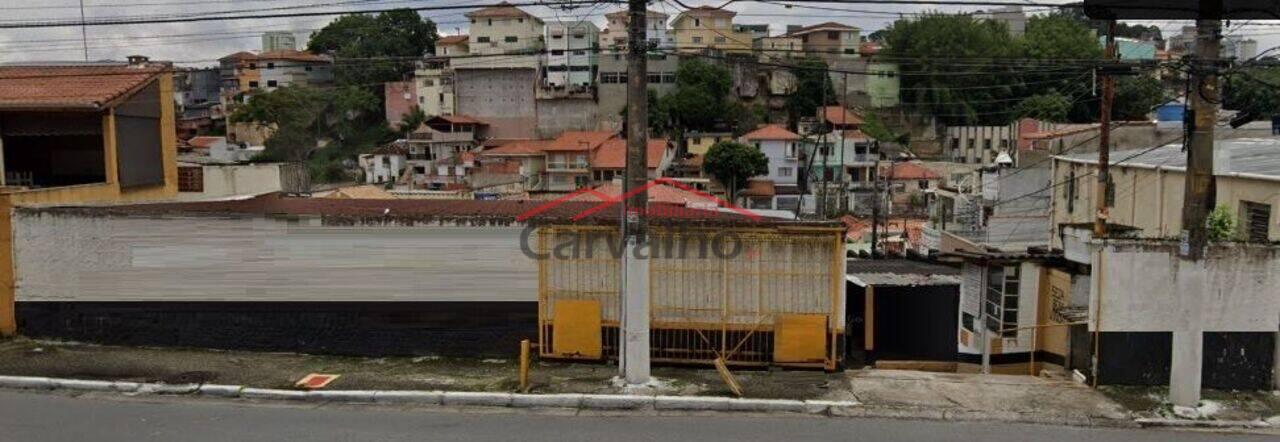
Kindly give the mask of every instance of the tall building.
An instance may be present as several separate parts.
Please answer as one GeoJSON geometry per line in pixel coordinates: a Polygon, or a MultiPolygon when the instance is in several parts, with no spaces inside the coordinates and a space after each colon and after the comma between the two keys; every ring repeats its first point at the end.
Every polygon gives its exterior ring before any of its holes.
{"type": "MultiPolygon", "coordinates": [[[[600,37],[600,47],[621,50],[627,48],[629,15],[627,9],[606,14],[607,25],[600,37]]],[[[668,15],[659,11],[647,10],[646,15],[646,36],[651,46],[656,48],[669,49],[675,45],[674,38],[667,28],[668,15]]]]}
{"type": "Polygon", "coordinates": [[[1020,5],[1014,5],[997,8],[985,13],[980,13],[974,15],[978,17],[1003,23],[1007,26],[1010,36],[1015,37],[1022,36],[1025,32],[1028,18],[1020,5]]]}
{"type": "Polygon", "coordinates": [[[285,50],[297,50],[297,45],[296,38],[294,34],[288,31],[269,31],[262,34],[262,51],[267,52],[285,50]]]}
{"type": "Polygon", "coordinates": [[[732,22],[737,13],[728,10],[707,6],[700,6],[681,12],[671,23],[671,31],[674,35],[677,47],[680,52],[699,52],[705,50],[721,51],[732,53],[749,53],[752,49],[752,39],[749,33],[735,30],[732,22]]]}
{"type": "Polygon", "coordinates": [[[590,21],[548,22],[545,27],[546,62],[544,68],[543,86],[555,89],[569,89],[590,87],[594,82],[597,65],[597,50],[599,29],[590,21]]]}

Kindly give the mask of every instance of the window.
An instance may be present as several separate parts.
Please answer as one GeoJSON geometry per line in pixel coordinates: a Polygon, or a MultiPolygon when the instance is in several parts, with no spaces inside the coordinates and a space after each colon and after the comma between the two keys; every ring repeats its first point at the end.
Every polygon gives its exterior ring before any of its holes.
{"type": "Polygon", "coordinates": [[[553,40],[558,40],[563,38],[563,35],[561,34],[553,34],[552,37],[553,40]]]}
{"type": "Polygon", "coordinates": [[[549,65],[547,66],[546,67],[546,71],[551,72],[563,72],[567,69],[565,65],[549,65]]]}
{"type": "Polygon", "coordinates": [[[1017,333],[1016,329],[1018,325],[1019,285],[1019,266],[1013,265],[1011,266],[992,266],[987,268],[988,276],[986,295],[984,305],[986,316],[986,326],[989,331],[1000,333],[1002,337],[1015,337],[1017,333]]]}
{"type": "Polygon", "coordinates": [[[269,87],[277,87],[278,85],[277,81],[275,80],[268,80],[267,85],[269,87]]]}
{"type": "Polygon", "coordinates": [[[577,56],[581,56],[585,55],[585,52],[581,50],[577,50],[573,52],[573,55],[577,56]]]}
{"type": "Polygon", "coordinates": [[[560,50],[556,49],[558,50],[553,50],[551,51],[551,55],[556,56],[560,56],[564,55],[565,50],[560,50]]]}
{"type": "Polygon", "coordinates": [[[992,140],[988,139],[984,139],[983,142],[983,147],[984,151],[990,151],[992,147],[992,140]]]}
{"type": "Polygon", "coordinates": [[[1269,236],[1269,224],[1271,209],[1271,205],[1253,202],[1240,201],[1240,227],[1245,239],[1250,242],[1256,242],[1263,243],[1268,242],[1269,236]]]}
{"type": "Polygon", "coordinates": [[[586,72],[590,70],[590,66],[582,65],[573,65],[575,66],[570,66],[569,69],[572,72],[586,72]]]}
{"type": "Polygon", "coordinates": [[[575,34],[574,33],[573,38],[576,39],[580,40],[585,38],[584,34],[578,33],[580,34],[575,34]]]}
{"type": "Polygon", "coordinates": [[[256,69],[257,67],[256,63],[250,63],[249,65],[249,69],[252,70],[256,69]]]}
{"type": "Polygon", "coordinates": [[[917,185],[919,189],[927,189],[931,186],[929,186],[929,181],[927,180],[918,180],[918,181],[917,185]]]}
{"type": "Polygon", "coordinates": [[[487,19],[487,24],[488,26],[492,26],[493,24],[493,20],[491,19],[487,19]]]}
{"type": "Polygon", "coordinates": [[[203,192],[203,167],[178,167],[178,188],[179,192],[203,192]]]}
{"type": "Polygon", "coordinates": [[[255,81],[250,81],[249,83],[249,87],[252,88],[258,88],[259,86],[259,82],[255,81]]]}
{"type": "Polygon", "coordinates": [[[787,158],[796,158],[796,143],[790,142],[785,144],[785,149],[784,151],[787,158]]]}
{"type": "Polygon", "coordinates": [[[960,148],[960,139],[957,137],[953,137],[951,140],[951,147],[954,151],[955,150],[960,148]]]}
{"type": "Polygon", "coordinates": [[[830,40],[839,40],[839,32],[837,31],[828,31],[827,34],[827,39],[830,40]]]}
{"type": "Polygon", "coordinates": [[[513,43],[518,42],[518,37],[516,36],[505,36],[504,41],[508,43],[513,43]]]}
{"type": "Polygon", "coordinates": [[[486,36],[479,36],[476,41],[479,43],[486,43],[490,42],[490,37],[486,36]]]}
{"type": "Polygon", "coordinates": [[[783,177],[788,177],[792,176],[792,168],[788,167],[780,167],[777,171],[778,176],[783,177]]]}
{"type": "Polygon", "coordinates": [[[1066,191],[1065,191],[1067,203],[1066,210],[1069,214],[1073,212],[1076,195],[1076,178],[1074,170],[1070,170],[1068,174],[1066,185],[1066,191]]]}
{"type": "Polygon", "coordinates": [[[696,37],[692,37],[692,43],[698,44],[702,43],[703,39],[699,36],[694,36],[696,37]]]}
{"type": "Polygon", "coordinates": [[[419,103],[421,104],[425,104],[425,97],[423,96],[419,96],[419,103]]]}
{"type": "Polygon", "coordinates": [[[701,26],[701,22],[700,19],[694,19],[694,23],[695,27],[699,27],[701,26]]]}
{"type": "Polygon", "coordinates": [[[672,84],[676,83],[676,77],[674,72],[666,72],[662,74],[663,83],[672,84]]]}
{"type": "Polygon", "coordinates": [[[422,86],[425,87],[431,87],[435,85],[435,80],[433,79],[424,79],[422,82],[422,86]]]}
{"type": "Polygon", "coordinates": [[[311,72],[313,69],[313,67],[311,66],[305,66],[304,69],[307,72],[311,72]]]}
{"type": "Polygon", "coordinates": [[[727,42],[727,39],[724,37],[715,37],[714,39],[715,43],[722,44],[727,42]]]}

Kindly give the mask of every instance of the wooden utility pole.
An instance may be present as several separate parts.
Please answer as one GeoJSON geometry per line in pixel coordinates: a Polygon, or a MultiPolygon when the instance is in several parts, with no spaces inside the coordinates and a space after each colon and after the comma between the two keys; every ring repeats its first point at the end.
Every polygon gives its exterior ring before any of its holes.
{"type": "Polygon", "coordinates": [[[622,294],[622,335],[620,344],[619,363],[622,376],[630,384],[646,384],[650,379],[649,292],[648,288],[649,270],[649,254],[646,219],[647,201],[647,67],[647,9],[645,0],[628,0],[628,62],[625,176],[623,183],[623,196],[621,228],[624,244],[622,294]]]}
{"type": "MultiPolygon", "coordinates": [[[[1096,190],[1095,194],[1094,237],[1098,238],[1106,236],[1107,232],[1108,210],[1108,189],[1110,184],[1109,167],[1110,134],[1111,130],[1111,119],[1115,80],[1113,75],[1109,73],[1102,76],[1102,97],[1100,105],[1100,125],[1098,169],[1096,190]]],[[[1116,20],[1108,20],[1105,54],[1105,63],[1112,63],[1117,57],[1115,37],[1116,29],[1116,20]]]]}
{"type": "Polygon", "coordinates": [[[1181,238],[1181,255],[1192,260],[1200,260],[1207,242],[1206,220],[1216,201],[1216,187],[1213,172],[1213,154],[1214,132],[1220,95],[1217,71],[1220,54],[1221,24],[1221,2],[1201,2],[1217,4],[1217,11],[1201,10],[1202,18],[1197,21],[1197,35],[1192,63],[1190,97],[1191,114],[1187,152],[1187,162],[1181,238]]]}

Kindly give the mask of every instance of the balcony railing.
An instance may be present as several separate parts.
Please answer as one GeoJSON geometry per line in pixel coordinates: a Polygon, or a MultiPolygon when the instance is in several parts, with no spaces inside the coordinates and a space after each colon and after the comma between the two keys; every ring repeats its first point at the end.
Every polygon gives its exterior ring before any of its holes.
{"type": "Polygon", "coordinates": [[[590,168],[590,166],[586,161],[564,162],[556,162],[548,162],[546,166],[547,170],[560,170],[571,171],[586,170],[590,168]]]}

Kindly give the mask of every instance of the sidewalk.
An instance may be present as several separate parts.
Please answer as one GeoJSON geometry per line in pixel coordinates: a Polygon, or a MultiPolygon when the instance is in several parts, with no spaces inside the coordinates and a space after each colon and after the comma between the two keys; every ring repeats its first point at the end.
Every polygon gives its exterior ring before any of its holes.
{"type": "MultiPolygon", "coordinates": [[[[341,374],[325,391],[352,390],[400,390],[511,393],[517,388],[517,364],[515,360],[480,360],[425,357],[365,358],[164,348],[132,348],[20,339],[0,342],[0,375],[173,384],[207,384],[240,385],[257,389],[292,389],[294,381],[309,373],[341,374]]],[[[1076,425],[1132,425],[1127,410],[1097,391],[1066,381],[1021,376],[961,374],[869,369],[834,373],[782,370],[739,370],[734,373],[747,398],[803,400],[844,405],[828,407],[826,414],[948,420],[991,420],[1076,425]]],[[[613,383],[616,367],[603,364],[571,364],[545,361],[534,363],[531,394],[618,394],[624,391],[613,383]]],[[[654,367],[653,374],[659,381],[651,394],[671,396],[729,397],[729,392],[713,369],[681,367],[654,367]]]]}

